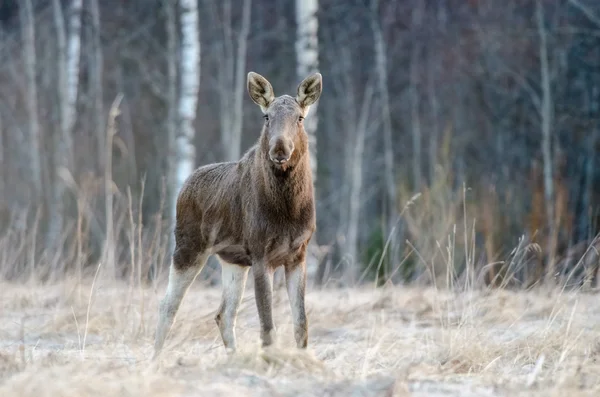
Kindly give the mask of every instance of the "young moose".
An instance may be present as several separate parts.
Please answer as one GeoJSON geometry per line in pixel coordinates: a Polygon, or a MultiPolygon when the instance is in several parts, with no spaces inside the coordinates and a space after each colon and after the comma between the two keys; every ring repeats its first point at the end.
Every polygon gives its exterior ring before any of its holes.
{"type": "Polygon", "coordinates": [[[220,259],[222,270],[222,302],[215,318],[225,347],[229,352],[236,351],[235,325],[238,309],[241,302],[249,269],[252,266],[255,283],[255,297],[260,321],[262,346],[269,346],[274,342],[275,334],[272,312],[272,275],[277,266],[284,266],[287,290],[292,310],[295,340],[299,348],[307,348],[307,321],[304,304],[306,277],[305,255],[307,246],[316,227],[313,187],[308,148],[308,137],[302,125],[311,105],[319,99],[322,89],[322,77],[318,72],[304,79],[298,87],[296,98],[286,95],[275,97],[271,84],[261,75],[250,71],[247,80],[247,87],[250,97],[261,109],[264,115],[264,123],[259,140],[239,161],[213,164],[200,167],[189,176],[179,194],[176,206],[175,248],[166,294],[160,305],[159,317],[155,337],[155,358],[159,355],[182,300],[190,286],[203,267],[209,255],[216,254],[220,259]]]}

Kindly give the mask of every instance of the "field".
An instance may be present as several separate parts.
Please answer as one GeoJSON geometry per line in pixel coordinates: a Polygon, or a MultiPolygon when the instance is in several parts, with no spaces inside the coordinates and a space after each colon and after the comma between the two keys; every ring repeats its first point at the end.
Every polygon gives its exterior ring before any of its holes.
{"type": "Polygon", "coordinates": [[[237,324],[239,352],[231,357],[225,353],[213,318],[219,304],[220,289],[196,282],[185,298],[161,359],[157,364],[151,361],[153,335],[157,314],[157,304],[164,292],[164,283],[154,287],[132,287],[99,278],[93,282],[65,281],[51,286],[0,283],[0,397],[83,396],[499,396],[590,396],[600,394],[600,307],[597,295],[591,293],[541,290],[526,292],[492,291],[469,291],[454,293],[427,288],[403,287],[308,290],[307,304],[310,323],[308,352],[297,351],[294,345],[287,297],[282,287],[275,290],[275,319],[278,329],[278,346],[264,350],[259,348],[259,329],[252,287],[247,288],[237,324]]]}

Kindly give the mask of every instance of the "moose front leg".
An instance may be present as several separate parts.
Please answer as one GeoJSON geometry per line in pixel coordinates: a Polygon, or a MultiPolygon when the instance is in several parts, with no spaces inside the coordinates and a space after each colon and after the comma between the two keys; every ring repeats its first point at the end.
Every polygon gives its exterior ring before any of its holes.
{"type": "Polygon", "coordinates": [[[298,348],[307,349],[308,337],[308,322],[305,310],[306,271],[306,265],[304,261],[298,262],[300,263],[285,267],[286,285],[292,313],[294,328],[294,335],[298,348]]]}
{"type": "Polygon", "coordinates": [[[222,277],[222,299],[221,304],[215,319],[220,331],[222,340],[227,351],[231,353],[236,351],[236,334],[235,330],[237,313],[243,297],[249,267],[230,264],[221,259],[222,277]]]}
{"type": "Polygon", "coordinates": [[[261,336],[262,346],[265,347],[272,345],[275,341],[275,332],[272,313],[272,294],[273,272],[272,270],[267,268],[264,264],[260,263],[253,266],[254,279],[255,283],[255,296],[261,328],[261,336]]]}

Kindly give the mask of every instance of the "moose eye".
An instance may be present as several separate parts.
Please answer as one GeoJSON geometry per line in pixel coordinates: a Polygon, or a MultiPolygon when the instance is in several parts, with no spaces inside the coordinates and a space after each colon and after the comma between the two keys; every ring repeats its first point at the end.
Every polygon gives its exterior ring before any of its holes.
{"type": "Polygon", "coordinates": [[[268,121],[269,120],[269,116],[266,114],[263,116],[265,121],[268,121]]]}
{"type": "Polygon", "coordinates": [[[298,119],[299,122],[301,122],[305,119],[304,118],[303,116],[299,116],[298,119]]]}

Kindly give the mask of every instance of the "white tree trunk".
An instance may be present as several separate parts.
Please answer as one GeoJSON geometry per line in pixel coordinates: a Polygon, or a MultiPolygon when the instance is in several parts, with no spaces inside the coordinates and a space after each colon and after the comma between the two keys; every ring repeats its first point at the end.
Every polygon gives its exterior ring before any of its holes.
{"type": "Polygon", "coordinates": [[[197,101],[200,79],[200,45],[197,0],[180,0],[180,19],[182,32],[180,73],[181,77],[181,89],[178,107],[178,116],[180,124],[180,130],[176,140],[176,156],[177,160],[176,171],[176,185],[172,199],[173,206],[175,206],[178,193],[186,179],[193,171],[195,164],[195,157],[194,138],[195,134],[194,123],[196,116],[197,101]]]}
{"type": "Polygon", "coordinates": [[[61,132],[55,140],[55,170],[52,185],[52,199],[50,205],[51,218],[47,236],[47,244],[51,247],[56,247],[61,238],[64,226],[64,219],[66,183],[62,178],[71,172],[73,165],[73,145],[72,130],[75,118],[78,86],[80,55],[82,0],[73,0],[71,3],[68,38],[66,39],[64,18],[61,5],[59,0],[54,0],[53,4],[55,24],[57,34],[58,60],[58,83],[61,132]]]}
{"type": "MultiPolygon", "coordinates": [[[[297,79],[301,81],[310,74],[318,71],[319,67],[318,56],[318,22],[317,13],[319,6],[318,0],[295,0],[297,30],[295,47],[297,60],[297,79]]],[[[313,181],[316,182],[317,178],[317,142],[316,131],[318,123],[317,102],[310,107],[310,114],[304,122],[305,129],[308,135],[309,141],[311,167],[313,172],[313,181]]]]}
{"type": "Polygon", "coordinates": [[[40,199],[42,195],[42,176],[40,160],[40,137],[38,113],[36,72],[37,64],[35,46],[35,22],[31,0],[24,0],[20,7],[21,21],[24,43],[23,47],[25,68],[25,74],[27,82],[26,102],[29,126],[29,137],[28,139],[30,168],[32,177],[34,196],[36,201],[40,199]]]}
{"type": "MultiPolygon", "coordinates": [[[[317,13],[319,8],[319,4],[318,0],[295,0],[295,13],[297,29],[295,47],[297,63],[297,78],[299,83],[310,74],[319,71],[319,58],[318,23],[317,13]]],[[[303,123],[308,136],[310,161],[314,185],[318,198],[317,179],[317,155],[318,145],[316,132],[318,124],[318,102],[310,106],[309,114],[303,123]]],[[[314,275],[317,270],[320,255],[317,248],[317,239],[316,236],[312,238],[308,247],[307,264],[307,271],[310,276],[314,275]]]]}
{"type": "MultiPolygon", "coordinates": [[[[176,5],[174,1],[170,0],[164,0],[163,4],[165,8],[167,40],[167,104],[168,108],[167,123],[168,145],[168,164],[167,187],[168,197],[173,197],[169,204],[170,213],[169,224],[172,228],[169,230],[174,230],[176,213],[176,198],[178,193],[177,176],[177,165],[178,161],[177,152],[178,111],[178,72],[177,68],[178,52],[178,40],[176,18],[176,5]]],[[[175,247],[173,234],[170,232],[169,245],[169,256],[171,256],[175,247]]]]}
{"type": "Polygon", "coordinates": [[[60,0],[53,0],[53,9],[56,33],[57,51],[57,83],[59,96],[60,122],[61,128],[59,141],[63,140],[65,136],[68,136],[66,124],[67,122],[67,118],[66,113],[68,105],[67,100],[67,80],[66,67],[67,63],[66,42],[66,34],[64,18],[60,0]]]}
{"type": "MultiPolygon", "coordinates": [[[[65,112],[64,131],[65,149],[69,151],[69,161],[72,161],[72,129],[75,121],[77,97],[78,96],[81,41],[81,27],[82,5],[82,0],[72,0],[70,12],[66,66],[67,73],[66,80],[67,87],[66,91],[67,97],[67,104],[65,112]]],[[[71,162],[67,166],[72,166],[71,162]]]]}

